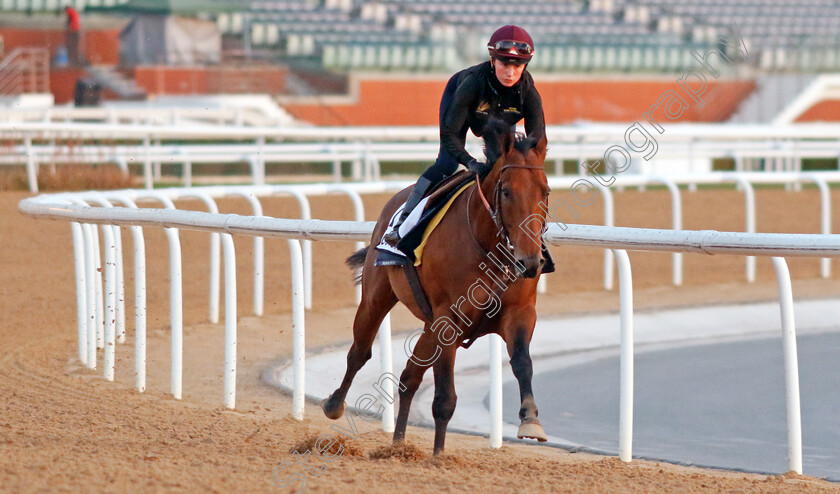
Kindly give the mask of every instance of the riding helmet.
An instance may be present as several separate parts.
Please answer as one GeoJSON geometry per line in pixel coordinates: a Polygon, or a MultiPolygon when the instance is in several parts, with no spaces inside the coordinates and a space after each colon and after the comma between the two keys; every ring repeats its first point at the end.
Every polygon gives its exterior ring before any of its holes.
{"type": "Polygon", "coordinates": [[[487,46],[491,57],[514,63],[528,63],[532,58],[534,51],[534,44],[532,38],[525,29],[515,25],[505,25],[494,32],[489,41],[487,46]]]}

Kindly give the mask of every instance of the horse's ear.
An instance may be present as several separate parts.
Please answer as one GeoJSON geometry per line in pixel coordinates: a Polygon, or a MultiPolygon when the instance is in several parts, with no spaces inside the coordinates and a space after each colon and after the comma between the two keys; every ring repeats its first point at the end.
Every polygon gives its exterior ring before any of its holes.
{"type": "Polygon", "coordinates": [[[487,164],[492,166],[503,156],[509,154],[512,150],[515,143],[515,136],[508,124],[501,120],[495,119],[491,119],[485,126],[483,130],[483,136],[485,144],[485,154],[487,164]]]}

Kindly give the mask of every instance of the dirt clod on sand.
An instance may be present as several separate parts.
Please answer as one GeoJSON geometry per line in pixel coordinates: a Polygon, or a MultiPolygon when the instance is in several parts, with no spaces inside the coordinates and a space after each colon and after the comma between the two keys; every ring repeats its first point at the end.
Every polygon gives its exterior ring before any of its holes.
{"type": "Polygon", "coordinates": [[[383,446],[373,451],[369,455],[370,459],[376,460],[391,459],[396,459],[406,461],[418,461],[427,459],[429,456],[424,450],[407,441],[403,441],[399,443],[383,446]]]}
{"type": "Polygon", "coordinates": [[[330,434],[329,436],[325,435],[311,435],[304,440],[294,445],[289,451],[291,453],[305,454],[307,452],[319,452],[327,455],[331,457],[338,456],[365,457],[365,450],[359,443],[351,439],[341,435],[330,434]],[[319,438],[321,438],[321,442],[319,444],[319,438]]]}

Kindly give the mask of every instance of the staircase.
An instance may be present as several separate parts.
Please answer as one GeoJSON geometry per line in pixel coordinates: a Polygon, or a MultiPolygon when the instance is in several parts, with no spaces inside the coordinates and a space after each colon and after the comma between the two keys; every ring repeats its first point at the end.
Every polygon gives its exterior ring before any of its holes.
{"type": "Polygon", "coordinates": [[[815,79],[816,75],[802,74],[767,74],[759,76],[756,80],[756,88],[750,96],[746,98],[728,122],[733,123],[770,123],[815,79]]]}
{"type": "Polygon", "coordinates": [[[49,93],[49,73],[49,51],[44,48],[17,48],[0,61],[0,97],[7,96],[15,96],[27,93],[49,93]]]}
{"type": "Polygon", "coordinates": [[[93,66],[86,68],[91,78],[103,89],[108,89],[116,94],[123,100],[145,100],[147,95],[143,89],[137,86],[134,80],[126,77],[123,74],[111,67],[101,66],[93,66]]]}

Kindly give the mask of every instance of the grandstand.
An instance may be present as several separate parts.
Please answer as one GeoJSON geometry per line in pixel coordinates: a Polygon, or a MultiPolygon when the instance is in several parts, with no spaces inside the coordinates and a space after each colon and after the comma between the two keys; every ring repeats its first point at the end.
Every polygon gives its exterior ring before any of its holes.
{"type": "MultiPolygon", "coordinates": [[[[214,22],[223,36],[221,65],[264,63],[289,67],[288,74],[273,77],[272,95],[314,95],[352,90],[356,79],[373,75],[447,74],[486,58],[485,42],[497,26],[514,22],[527,28],[537,44],[537,53],[529,67],[543,81],[574,75],[604,80],[617,76],[640,80],[645,77],[669,79],[698,65],[697,54],[718,50],[735,63],[725,65],[724,76],[749,83],[745,95],[741,83],[737,103],[728,102],[714,117],[738,122],[771,121],[793,102],[795,97],[816,83],[817,75],[840,71],[840,2],[829,0],[536,0],[514,4],[500,0],[275,0],[225,2],[219,0],[0,0],[0,37],[10,25],[10,13],[36,18],[40,12],[60,32],[60,6],[72,2],[88,19],[119,16],[124,24],[128,15],[137,13],[182,14],[214,22]]],[[[232,85],[205,68],[207,75],[165,79],[183,72],[172,67],[138,68],[129,76],[152,96],[179,88],[186,95],[215,87],[228,88],[232,85]],[[201,82],[206,77],[222,82],[201,82]]],[[[94,38],[95,32],[88,33],[90,51],[115,44],[116,33],[94,38]]],[[[108,73],[101,65],[116,65],[116,53],[92,54],[97,74],[108,73]]],[[[259,79],[247,75],[238,86],[247,93],[259,79]]],[[[331,110],[325,110],[338,123],[352,123],[331,110]]],[[[59,32],[50,39],[52,52],[62,38],[59,32]]]]}
{"type": "Polygon", "coordinates": [[[538,45],[540,56],[535,58],[533,69],[545,71],[681,71],[689,61],[680,55],[692,49],[711,48],[735,24],[749,50],[758,54],[753,63],[758,69],[768,71],[824,71],[840,69],[840,55],[838,51],[840,6],[832,0],[793,1],[749,0],[732,2],[721,0],[591,0],[536,0],[513,7],[509,2],[464,0],[446,1],[383,0],[378,2],[284,0],[253,2],[250,10],[219,14],[218,23],[224,33],[246,36],[253,46],[277,47],[288,56],[321,56],[325,67],[340,69],[452,69],[483,58],[482,42],[496,26],[512,22],[527,27],[538,45]]]}
{"type": "MultiPolygon", "coordinates": [[[[735,24],[750,52],[757,55],[751,62],[760,71],[787,71],[822,72],[840,69],[840,4],[832,0],[537,0],[514,5],[503,0],[266,0],[234,3],[215,0],[191,1],[183,2],[183,12],[205,10],[204,17],[214,18],[223,34],[230,38],[238,38],[247,49],[266,50],[281,58],[316,58],[328,69],[424,70],[453,69],[482,59],[485,53],[481,44],[498,25],[513,23],[527,27],[537,43],[539,55],[532,68],[536,71],[623,71],[678,72],[692,61],[683,55],[691,49],[711,48],[735,24]]],[[[1,0],[0,12],[56,12],[67,0],[1,0]]],[[[86,11],[123,12],[131,0],[76,0],[71,3],[86,11]]],[[[167,5],[171,2],[144,0],[146,11],[156,11],[151,5],[167,5]]]]}

